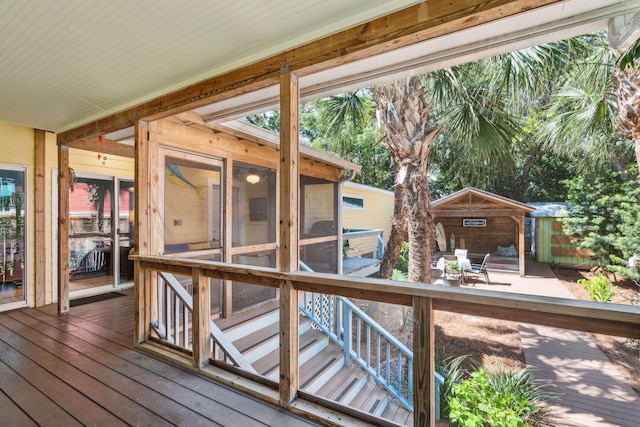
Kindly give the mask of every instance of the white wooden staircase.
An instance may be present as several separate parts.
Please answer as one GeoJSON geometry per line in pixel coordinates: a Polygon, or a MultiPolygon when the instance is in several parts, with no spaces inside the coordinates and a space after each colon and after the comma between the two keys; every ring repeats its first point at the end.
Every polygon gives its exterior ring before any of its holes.
{"type": "MultiPolygon", "coordinates": [[[[300,339],[299,344],[300,388],[305,391],[378,417],[382,417],[402,425],[411,425],[413,417],[412,412],[404,407],[396,400],[361,367],[355,363],[345,364],[345,355],[344,350],[330,340],[326,333],[314,327],[307,316],[300,315],[299,327],[300,339]]],[[[227,337],[259,374],[278,382],[279,368],[279,320],[278,305],[274,302],[245,313],[226,319],[219,319],[214,321],[227,337]]]]}

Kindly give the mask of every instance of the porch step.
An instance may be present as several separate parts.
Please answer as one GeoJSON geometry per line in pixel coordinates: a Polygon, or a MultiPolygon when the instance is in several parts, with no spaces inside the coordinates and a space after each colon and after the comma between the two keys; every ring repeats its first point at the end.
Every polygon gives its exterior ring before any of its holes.
{"type": "MultiPolygon", "coordinates": [[[[254,332],[233,342],[236,347],[243,355],[248,362],[253,363],[272,352],[279,350],[279,320],[264,327],[259,324],[255,324],[254,332]]],[[[311,327],[309,322],[306,317],[300,316],[299,321],[299,333],[301,335],[308,331],[311,327]]]]}
{"type": "Polygon", "coordinates": [[[222,330],[230,341],[235,341],[248,335],[258,330],[273,324],[279,321],[279,306],[276,302],[262,305],[254,310],[248,311],[244,313],[237,314],[225,319],[217,319],[213,322],[222,330]]]}
{"type": "Polygon", "coordinates": [[[519,271],[519,259],[516,257],[508,257],[496,255],[491,254],[488,258],[486,264],[487,270],[508,271],[519,271]]]}
{"type": "Polygon", "coordinates": [[[325,384],[317,391],[317,395],[324,396],[328,399],[348,406],[360,392],[366,384],[368,376],[357,364],[353,363],[349,366],[344,366],[341,362],[341,369],[325,384]]]}
{"type": "Polygon", "coordinates": [[[389,404],[389,395],[387,391],[376,383],[373,379],[368,379],[365,385],[349,406],[353,407],[369,414],[376,416],[381,416],[389,404]]]}
{"type": "Polygon", "coordinates": [[[407,409],[403,406],[391,399],[390,403],[383,413],[382,417],[393,421],[401,425],[413,425],[413,413],[407,409]]]}
{"type": "Polygon", "coordinates": [[[340,369],[344,367],[344,354],[337,346],[329,345],[323,349],[312,358],[304,362],[300,362],[300,388],[310,393],[314,393],[330,380],[336,376],[340,369]]]}
{"type": "MultiPolygon", "coordinates": [[[[328,337],[323,333],[317,330],[310,329],[300,336],[299,347],[299,365],[303,364],[324,349],[328,344],[328,337]]],[[[279,369],[279,352],[277,348],[276,350],[259,359],[252,364],[254,368],[260,374],[278,381],[279,369]]]]}

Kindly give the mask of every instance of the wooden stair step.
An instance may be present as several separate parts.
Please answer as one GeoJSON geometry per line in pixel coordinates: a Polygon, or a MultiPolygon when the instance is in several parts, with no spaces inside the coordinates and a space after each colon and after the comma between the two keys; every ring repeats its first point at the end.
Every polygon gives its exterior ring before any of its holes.
{"type": "Polygon", "coordinates": [[[259,310],[255,311],[251,310],[248,312],[237,315],[235,315],[220,322],[214,321],[219,328],[221,323],[226,329],[221,329],[230,341],[235,341],[267,326],[279,321],[279,309],[271,310],[259,310]],[[238,315],[238,319],[234,318],[238,315]]]}
{"type": "MultiPolygon", "coordinates": [[[[236,347],[250,363],[252,363],[272,352],[278,350],[279,346],[279,322],[276,322],[238,339],[233,342],[236,347]]],[[[299,334],[301,335],[305,333],[311,328],[310,323],[306,317],[300,316],[299,323],[299,334]]]]}
{"type": "Polygon", "coordinates": [[[349,366],[344,366],[324,385],[317,391],[317,394],[328,399],[348,406],[355,397],[356,397],[367,382],[368,374],[358,365],[353,363],[349,366]]]}
{"type": "Polygon", "coordinates": [[[220,318],[213,320],[219,328],[224,331],[235,327],[245,322],[250,321],[255,318],[271,312],[279,310],[279,300],[272,300],[268,302],[243,312],[235,314],[227,318],[220,318]]]}
{"type": "Polygon", "coordinates": [[[408,422],[413,420],[413,413],[407,409],[397,401],[395,399],[391,399],[387,407],[381,416],[386,419],[393,421],[401,425],[413,425],[408,422]]]}
{"type": "MultiPolygon", "coordinates": [[[[309,350],[317,351],[317,345],[326,346],[328,342],[327,336],[321,332],[310,328],[307,332],[300,336],[299,349],[300,353],[299,360],[303,360],[305,352],[309,350]]],[[[279,370],[279,353],[277,348],[276,351],[274,351],[261,358],[252,364],[255,370],[262,375],[270,377],[275,376],[277,378],[279,370]]]]}
{"type": "Polygon", "coordinates": [[[386,390],[380,386],[372,379],[368,379],[366,384],[349,406],[353,407],[369,414],[379,416],[383,413],[387,406],[389,401],[389,396],[386,390]]]}
{"type": "Polygon", "coordinates": [[[315,393],[339,372],[344,366],[344,354],[341,349],[334,345],[327,345],[323,350],[315,355],[311,359],[304,363],[300,363],[300,388],[310,393],[315,393]]]}

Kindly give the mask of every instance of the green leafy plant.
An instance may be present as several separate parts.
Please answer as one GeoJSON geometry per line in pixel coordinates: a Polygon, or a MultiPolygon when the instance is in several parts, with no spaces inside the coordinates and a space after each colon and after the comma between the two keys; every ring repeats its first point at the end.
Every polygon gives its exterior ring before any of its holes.
{"type": "Polygon", "coordinates": [[[453,385],[448,396],[449,412],[449,420],[456,426],[490,426],[505,427],[530,425],[528,420],[539,411],[537,404],[549,397],[542,390],[543,386],[535,381],[529,369],[500,370],[496,373],[487,373],[482,368],[478,368],[465,379],[453,385]]]}
{"type": "Polygon", "coordinates": [[[538,425],[547,425],[547,412],[541,409],[543,402],[553,398],[553,394],[545,392],[546,385],[535,379],[531,370],[527,367],[522,368],[516,365],[513,369],[500,368],[490,371],[479,367],[470,374],[462,365],[467,356],[440,360],[437,356],[436,371],[445,378],[441,390],[441,416],[448,418],[452,426],[465,427],[497,426],[502,427],[538,425]]]}
{"type": "Polygon", "coordinates": [[[462,366],[463,361],[467,358],[467,355],[458,356],[454,358],[450,357],[440,361],[438,355],[436,355],[436,366],[435,370],[443,377],[444,381],[440,388],[440,406],[441,416],[447,418],[449,417],[449,411],[448,398],[454,385],[459,383],[469,374],[462,366]]]}
{"type": "Polygon", "coordinates": [[[615,293],[611,285],[611,282],[608,278],[601,274],[597,274],[593,279],[579,279],[578,282],[581,285],[589,292],[590,297],[593,301],[602,302],[608,302],[609,300],[615,293]]]}
{"type": "Polygon", "coordinates": [[[453,260],[451,261],[447,261],[445,268],[448,273],[458,273],[459,271],[459,265],[457,261],[453,260]]]}

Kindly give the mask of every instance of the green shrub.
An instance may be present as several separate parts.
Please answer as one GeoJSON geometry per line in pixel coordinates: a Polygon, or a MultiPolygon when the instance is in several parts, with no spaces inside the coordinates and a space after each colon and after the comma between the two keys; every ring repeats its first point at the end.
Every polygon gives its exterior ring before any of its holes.
{"type": "Polygon", "coordinates": [[[439,360],[438,354],[436,354],[436,366],[435,370],[442,376],[444,381],[440,388],[440,409],[441,417],[449,418],[449,413],[448,398],[454,385],[460,383],[468,373],[462,366],[462,362],[468,357],[465,355],[454,358],[447,358],[443,360],[439,360]]]}
{"type": "Polygon", "coordinates": [[[607,302],[615,293],[611,286],[611,281],[602,274],[598,274],[592,279],[579,279],[578,282],[581,285],[589,292],[590,297],[593,301],[602,302],[607,302]]]}
{"type": "Polygon", "coordinates": [[[408,279],[407,275],[403,272],[397,269],[394,269],[392,273],[392,278],[390,279],[397,281],[408,281],[408,279]]]}
{"type": "Polygon", "coordinates": [[[474,427],[493,426],[500,427],[523,426],[529,425],[528,420],[535,418],[539,410],[537,404],[550,397],[543,393],[543,386],[535,381],[529,368],[509,370],[501,370],[496,373],[487,373],[480,368],[470,374],[469,377],[452,385],[447,400],[449,406],[448,411],[449,419],[454,426],[474,427]]]}

